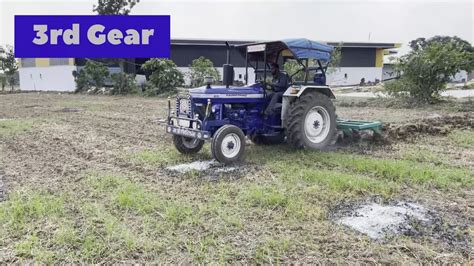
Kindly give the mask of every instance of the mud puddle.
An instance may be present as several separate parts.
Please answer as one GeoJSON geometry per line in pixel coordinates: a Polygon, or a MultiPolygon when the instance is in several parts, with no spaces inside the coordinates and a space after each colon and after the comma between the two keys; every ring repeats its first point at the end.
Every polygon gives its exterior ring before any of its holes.
{"type": "Polygon", "coordinates": [[[447,221],[444,215],[428,207],[421,204],[407,201],[393,201],[383,203],[379,201],[371,199],[364,202],[343,203],[335,207],[330,213],[330,219],[336,224],[341,225],[366,235],[375,240],[389,240],[399,236],[406,236],[414,238],[427,239],[438,241],[453,247],[459,248],[467,253],[471,248],[471,242],[469,234],[469,222],[464,222],[460,219],[455,221],[447,221]]]}
{"type": "Polygon", "coordinates": [[[236,179],[248,172],[253,171],[253,167],[249,165],[241,165],[243,164],[227,166],[222,164],[215,160],[200,160],[166,167],[165,171],[172,175],[182,175],[191,174],[196,175],[210,181],[215,181],[223,178],[228,179],[236,179]]]}
{"type": "Polygon", "coordinates": [[[197,161],[171,166],[166,167],[167,170],[183,174],[194,171],[204,171],[211,170],[220,173],[226,173],[236,171],[238,170],[238,167],[234,166],[225,166],[219,163],[218,161],[214,160],[207,160],[205,161],[197,161]]]}
{"type": "Polygon", "coordinates": [[[415,219],[419,221],[428,221],[427,212],[425,208],[419,205],[412,203],[399,202],[397,205],[383,205],[376,203],[372,203],[361,206],[348,216],[345,216],[337,220],[336,223],[344,225],[369,236],[374,239],[378,239],[381,238],[387,234],[395,234],[400,233],[399,230],[404,227],[409,227],[409,219],[415,219]]]}

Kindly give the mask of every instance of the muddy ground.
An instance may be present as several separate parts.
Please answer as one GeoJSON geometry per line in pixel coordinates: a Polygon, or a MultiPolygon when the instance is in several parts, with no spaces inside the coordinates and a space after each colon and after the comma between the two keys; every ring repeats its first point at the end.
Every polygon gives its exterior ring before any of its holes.
{"type": "Polygon", "coordinates": [[[353,143],[339,143],[331,153],[295,151],[285,145],[262,147],[248,143],[246,162],[231,171],[219,171],[214,167],[202,171],[172,172],[174,165],[211,160],[208,144],[197,156],[181,156],[174,150],[170,137],[156,121],[165,116],[166,99],[156,98],[89,96],[82,95],[29,93],[0,95],[0,200],[6,196],[0,207],[1,234],[0,262],[116,262],[204,263],[208,262],[275,263],[314,263],[323,262],[344,263],[405,262],[468,263],[473,258],[474,186],[474,118],[472,106],[467,102],[408,109],[369,103],[337,100],[337,112],[340,117],[383,121],[385,141],[376,143],[365,140],[353,143]],[[429,209],[432,223],[413,225],[411,231],[375,239],[334,221],[341,210],[353,211],[363,202],[374,202],[374,197],[378,203],[411,202],[429,209]]]}

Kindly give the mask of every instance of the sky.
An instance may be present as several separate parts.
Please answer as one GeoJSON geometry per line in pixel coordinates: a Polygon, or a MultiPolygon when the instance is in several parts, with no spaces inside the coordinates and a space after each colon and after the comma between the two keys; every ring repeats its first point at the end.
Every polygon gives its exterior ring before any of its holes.
{"type": "MultiPolygon", "coordinates": [[[[456,35],[474,44],[474,1],[466,0],[425,1],[417,0],[354,0],[334,1],[324,0],[288,1],[261,0],[257,1],[239,0],[141,0],[133,10],[131,15],[171,15],[171,38],[180,38],[232,40],[270,40],[301,37],[319,41],[336,42],[379,42],[402,43],[401,53],[408,51],[407,45],[409,41],[421,37],[430,37],[436,35],[456,35]]],[[[82,15],[93,14],[92,7],[98,0],[0,0],[0,45],[14,44],[14,15],[82,15]]]]}

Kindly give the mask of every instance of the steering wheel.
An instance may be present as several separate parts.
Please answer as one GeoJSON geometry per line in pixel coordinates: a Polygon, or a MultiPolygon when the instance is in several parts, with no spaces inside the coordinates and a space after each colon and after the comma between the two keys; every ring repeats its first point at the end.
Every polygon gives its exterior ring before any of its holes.
{"type": "Polygon", "coordinates": [[[270,84],[263,82],[263,80],[261,80],[257,79],[256,82],[257,84],[261,84],[262,86],[263,88],[264,86],[264,90],[268,90],[273,91],[270,84]]]}

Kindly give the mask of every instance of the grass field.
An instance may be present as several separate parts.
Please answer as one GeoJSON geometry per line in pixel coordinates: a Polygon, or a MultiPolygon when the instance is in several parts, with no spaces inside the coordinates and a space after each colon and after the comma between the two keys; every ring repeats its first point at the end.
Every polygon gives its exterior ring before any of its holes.
{"type": "MultiPolygon", "coordinates": [[[[473,260],[472,238],[474,234],[474,128],[459,128],[446,135],[417,134],[403,140],[392,140],[390,144],[356,143],[338,147],[332,152],[297,151],[285,145],[273,146],[258,146],[248,143],[245,165],[238,172],[224,173],[194,172],[183,174],[171,173],[164,168],[180,163],[211,159],[208,143],[197,156],[182,156],[173,147],[171,139],[156,121],[165,116],[166,99],[154,98],[42,94],[0,94],[0,176],[2,169],[7,199],[0,203],[0,263],[22,262],[59,263],[83,262],[92,263],[248,263],[256,264],[301,263],[469,263],[473,260]],[[341,203],[364,201],[375,197],[385,202],[400,200],[421,203],[444,218],[433,230],[441,236],[447,232],[454,238],[419,235],[401,235],[389,239],[373,240],[348,228],[332,223],[331,212],[341,203]],[[455,240],[457,236],[468,240],[461,244],[455,240]]],[[[412,121],[433,115],[462,114],[472,112],[470,104],[451,104],[411,109],[403,109],[339,100],[337,113],[342,117],[362,119],[377,119],[394,124],[412,121]]]]}

